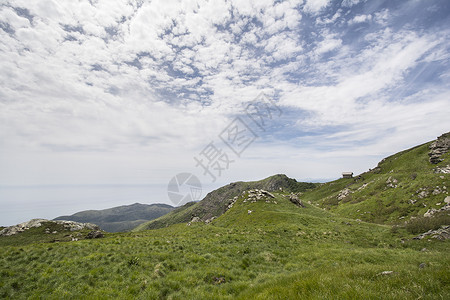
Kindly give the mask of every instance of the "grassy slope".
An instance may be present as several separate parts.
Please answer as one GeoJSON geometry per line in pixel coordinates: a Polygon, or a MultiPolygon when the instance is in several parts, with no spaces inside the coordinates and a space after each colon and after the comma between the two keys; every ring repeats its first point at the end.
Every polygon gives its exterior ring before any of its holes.
{"type": "Polygon", "coordinates": [[[310,205],[303,209],[291,204],[282,194],[276,194],[276,204],[263,202],[245,203],[242,194],[233,207],[211,224],[195,223],[190,226],[179,224],[162,229],[132,233],[108,234],[105,239],[51,244],[44,243],[18,246],[0,246],[0,297],[24,298],[31,297],[80,299],[85,298],[190,299],[296,299],[300,298],[331,299],[341,298],[352,299],[418,299],[448,299],[450,295],[450,259],[447,254],[449,242],[401,239],[411,238],[402,230],[394,234],[389,226],[366,223],[344,218],[310,205]],[[395,271],[390,275],[378,275],[386,270],[395,271]],[[420,263],[426,263],[425,268],[419,268],[420,263]],[[429,250],[420,251],[424,246],[429,250]]]}
{"type": "Polygon", "coordinates": [[[294,179],[288,178],[286,175],[278,174],[259,181],[249,182],[235,182],[208,193],[202,201],[195,203],[189,203],[155,220],[142,224],[132,231],[139,231],[151,229],[163,228],[173,224],[189,222],[195,215],[203,221],[210,218],[219,216],[225,212],[227,207],[232,199],[246,190],[253,189],[263,189],[269,191],[279,191],[280,189],[291,192],[302,192],[317,186],[317,184],[312,183],[298,182],[294,179]]]}
{"type": "Polygon", "coordinates": [[[378,167],[371,171],[361,174],[362,179],[341,179],[324,184],[318,188],[302,195],[303,201],[310,202],[344,216],[367,221],[381,223],[395,223],[406,220],[413,216],[423,215],[430,208],[440,208],[450,189],[450,174],[437,174],[432,171],[437,166],[444,166],[450,164],[450,157],[448,153],[442,157],[446,160],[436,165],[431,164],[428,160],[429,143],[392,155],[380,162],[378,167]],[[341,200],[336,199],[339,192],[346,188],[350,189],[353,193],[341,200]],[[389,187],[387,182],[389,178],[398,180],[396,188],[389,187]],[[427,191],[428,195],[423,198],[419,198],[420,188],[427,191]],[[432,194],[436,187],[443,192],[437,194],[432,194]],[[368,184],[365,188],[361,188],[364,184],[368,184]],[[413,205],[409,200],[416,201],[413,205]]]}

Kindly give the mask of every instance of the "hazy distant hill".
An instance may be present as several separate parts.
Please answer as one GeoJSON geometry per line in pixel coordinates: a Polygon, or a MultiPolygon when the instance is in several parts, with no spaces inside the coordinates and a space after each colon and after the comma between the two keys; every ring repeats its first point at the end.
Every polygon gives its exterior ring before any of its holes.
{"type": "Polygon", "coordinates": [[[69,216],[61,216],[54,219],[55,220],[66,220],[87,223],[94,223],[104,230],[110,232],[118,232],[130,230],[141,224],[157,218],[168,213],[174,209],[172,206],[165,204],[149,204],[151,205],[135,203],[131,205],[127,205],[101,210],[90,210],[79,212],[69,216]]]}

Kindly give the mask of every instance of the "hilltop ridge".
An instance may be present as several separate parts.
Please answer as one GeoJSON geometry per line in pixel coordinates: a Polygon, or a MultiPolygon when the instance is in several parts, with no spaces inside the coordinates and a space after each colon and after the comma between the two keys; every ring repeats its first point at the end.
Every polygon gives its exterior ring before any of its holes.
{"type": "Polygon", "coordinates": [[[449,205],[450,199],[449,195],[450,187],[450,144],[449,139],[450,133],[445,133],[435,140],[400,152],[387,157],[380,161],[375,168],[349,179],[343,178],[323,184],[318,188],[303,195],[303,199],[323,208],[344,216],[371,222],[395,224],[426,215],[427,212],[441,209],[446,210],[450,209],[449,205]]]}
{"type": "Polygon", "coordinates": [[[298,182],[294,179],[290,178],[283,174],[277,174],[259,181],[247,182],[234,182],[208,193],[202,201],[188,203],[157,219],[140,225],[134,231],[160,228],[179,223],[185,223],[191,221],[193,217],[197,217],[201,221],[205,221],[214,217],[216,218],[223,214],[227,209],[229,205],[233,202],[233,198],[239,195],[243,192],[250,189],[260,189],[270,191],[301,192],[317,187],[317,183],[298,182]]]}
{"type": "Polygon", "coordinates": [[[234,182],[209,193],[202,201],[195,203],[188,203],[157,219],[140,225],[134,231],[167,227],[174,224],[190,222],[194,218],[199,221],[209,221],[213,218],[217,218],[226,212],[230,204],[234,203],[235,199],[244,192],[253,189],[281,192],[285,195],[296,192],[302,201],[336,213],[342,216],[369,222],[395,224],[403,223],[418,217],[431,216],[436,213],[450,210],[450,199],[449,195],[450,185],[450,133],[445,133],[435,140],[400,152],[389,156],[380,161],[375,168],[351,178],[343,178],[322,184],[298,182],[281,173],[259,181],[249,182],[234,182]]]}

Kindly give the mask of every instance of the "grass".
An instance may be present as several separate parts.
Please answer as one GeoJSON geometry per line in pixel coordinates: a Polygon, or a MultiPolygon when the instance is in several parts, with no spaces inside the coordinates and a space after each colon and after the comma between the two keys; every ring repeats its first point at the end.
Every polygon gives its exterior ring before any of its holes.
{"type": "MultiPolygon", "coordinates": [[[[233,183],[207,195],[208,201],[188,205],[138,228],[165,227],[160,229],[108,234],[103,239],[71,241],[70,233],[59,230],[56,234],[45,234],[42,228],[36,228],[16,236],[0,238],[0,298],[18,298],[83,299],[87,298],[152,299],[450,299],[450,273],[449,240],[443,241],[432,239],[413,240],[414,235],[449,223],[448,213],[441,213],[432,218],[421,217],[428,209],[441,207],[450,187],[450,174],[434,174],[435,165],[428,163],[428,143],[386,158],[376,168],[353,179],[341,179],[318,186],[295,182],[282,175],[276,175],[254,183],[233,183]],[[250,203],[243,191],[249,188],[259,188],[277,191],[274,198],[250,203]],[[286,196],[296,187],[306,208],[296,207],[286,196]],[[210,224],[199,222],[187,226],[186,222],[202,213],[201,217],[220,216],[210,224]],[[225,211],[230,199],[237,196],[237,201],[230,210],[225,211]]],[[[437,167],[450,164],[450,154],[446,153],[437,167]]]]}
{"type": "Polygon", "coordinates": [[[440,228],[444,224],[450,224],[450,214],[446,211],[441,212],[437,213],[432,217],[421,217],[410,220],[405,226],[407,231],[413,234],[417,234],[426,232],[430,230],[435,230],[440,228]]]}
{"type": "Polygon", "coordinates": [[[450,189],[450,174],[434,173],[434,167],[439,166],[444,166],[450,163],[450,153],[443,155],[444,161],[436,165],[429,163],[428,159],[429,143],[427,143],[393,155],[383,160],[376,168],[357,177],[350,179],[341,179],[326,183],[319,187],[302,195],[302,200],[314,204],[343,216],[381,224],[397,224],[408,220],[412,217],[422,216],[430,208],[440,208],[450,189]],[[337,198],[344,189],[349,189],[349,195],[341,199],[337,198]]]}
{"type": "Polygon", "coordinates": [[[108,234],[102,239],[72,242],[40,243],[36,241],[19,245],[4,245],[0,238],[0,262],[2,266],[0,274],[0,298],[51,298],[55,299],[114,298],[159,299],[316,299],[374,299],[380,297],[402,299],[445,299],[450,297],[448,242],[420,240],[411,240],[411,236],[403,227],[393,234],[388,226],[359,222],[339,216],[310,205],[303,209],[294,205],[281,194],[276,194],[276,203],[260,201],[255,203],[243,202],[246,197],[240,196],[234,207],[210,224],[194,223],[190,226],[179,224],[162,229],[139,232],[108,234]],[[378,275],[386,270],[395,272],[391,275],[378,275]],[[426,268],[418,268],[424,262],[426,268]],[[429,250],[421,251],[425,247],[429,250]]]}
{"type": "Polygon", "coordinates": [[[19,234],[11,236],[6,236],[0,237],[0,246],[21,246],[30,244],[41,243],[48,243],[65,242],[72,241],[72,238],[75,238],[79,240],[84,239],[88,233],[93,230],[85,229],[81,231],[76,231],[72,232],[64,227],[65,226],[61,224],[57,224],[53,222],[43,222],[42,225],[43,226],[31,228],[19,234]],[[50,233],[44,233],[48,227],[50,233]]]}

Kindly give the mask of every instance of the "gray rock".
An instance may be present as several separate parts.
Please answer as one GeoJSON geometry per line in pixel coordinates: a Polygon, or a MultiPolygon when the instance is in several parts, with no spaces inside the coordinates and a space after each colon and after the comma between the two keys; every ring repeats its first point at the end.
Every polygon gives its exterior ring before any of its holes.
{"type": "Polygon", "coordinates": [[[206,220],[205,219],[205,224],[208,224],[212,222],[216,217],[214,216],[210,218],[206,220]]]}
{"type": "Polygon", "coordinates": [[[437,140],[435,141],[429,146],[430,150],[428,154],[430,156],[429,161],[434,164],[436,164],[442,161],[441,156],[450,150],[450,132],[444,134],[437,138],[437,140]]]}
{"type": "Polygon", "coordinates": [[[266,201],[271,198],[275,198],[275,196],[269,192],[261,189],[262,190],[256,189],[251,189],[253,190],[249,190],[247,196],[248,196],[246,200],[243,201],[245,202],[249,201],[253,203],[254,203],[259,200],[264,200],[266,201]]]}
{"type": "Polygon", "coordinates": [[[442,226],[442,227],[436,230],[430,230],[415,237],[412,239],[420,240],[426,237],[428,237],[435,238],[439,240],[443,240],[450,239],[450,226],[442,226]]]}
{"type": "Polygon", "coordinates": [[[200,218],[196,216],[194,216],[191,221],[191,223],[198,222],[200,222],[200,218]]]}
{"type": "Polygon", "coordinates": [[[424,213],[424,217],[430,217],[439,212],[448,211],[450,211],[450,204],[447,204],[443,206],[439,209],[435,209],[433,208],[426,210],[428,211],[424,213]]]}
{"type": "Polygon", "coordinates": [[[296,205],[301,207],[305,207],[301,200],[300,200],[296,194],[291,193],[289,196],[289,200],[296,205]]]}
{"type": "Polygon", "coordinates": [[[378,274],[379,275],[391,275],[395,272],[393,271],[384,271],[378,274]]]}
{"type": "Polygon", "coordinates": [[[446,199],[445,197],[444,201],[446,204],[450,204],[450,196],[446,196],[446,199]]]}
{"type": "MultiPolygon", "coordinates": [[[[17,234],[22,232],[31,228],[41,227],[43,223],[49,222],[58,224],[63,225],[65,230],[75,231],[79,231],[85,229],[95,230],[99,230],[99,227],[97,225],[89,223],[82,223],[71,221],[58,220],[54,221],[43,219],[32,219],[32,220],[15,225],[5,228],[0,231],[0,236],[8,236],[17,234]]],[[[44,233],[50,234],[50,229],[46,228],[44,233]]],[[[52,233],[56,233],[54,230],[52,233]]]]}
{"type": "MultiPolygon", "coordinates": [[[[437,173],[450,174],[450,165],[445,165],[447,166],[437,167],[434,169],[434,173],[437,173]]],[[[441,180],[442,179],[446,178],[444,176],[440,176],[441,180]]]]}
{"type": "Polygon", "coordinates": [[[88,239],[103,238],[104,236],[104,235],[101,231],[97,230],[93,231],[92,231],[87,234],[86,237],[88,239]]]}
{"type": "Polygon", "coordinates": [[[341,190],[338,195],[337,198],[338,200],[342,200],[352,193],[352,191],[350,189],[346,188],[342,190],[341,190]]]}
{"type": "Polygon", "coordinates": [[[397,184],[398,182],[399,181],[391,176],[387,179],[386,183],[388,188],[389,187],[392,188],[397,188],[398,186],[397,184]]]}

